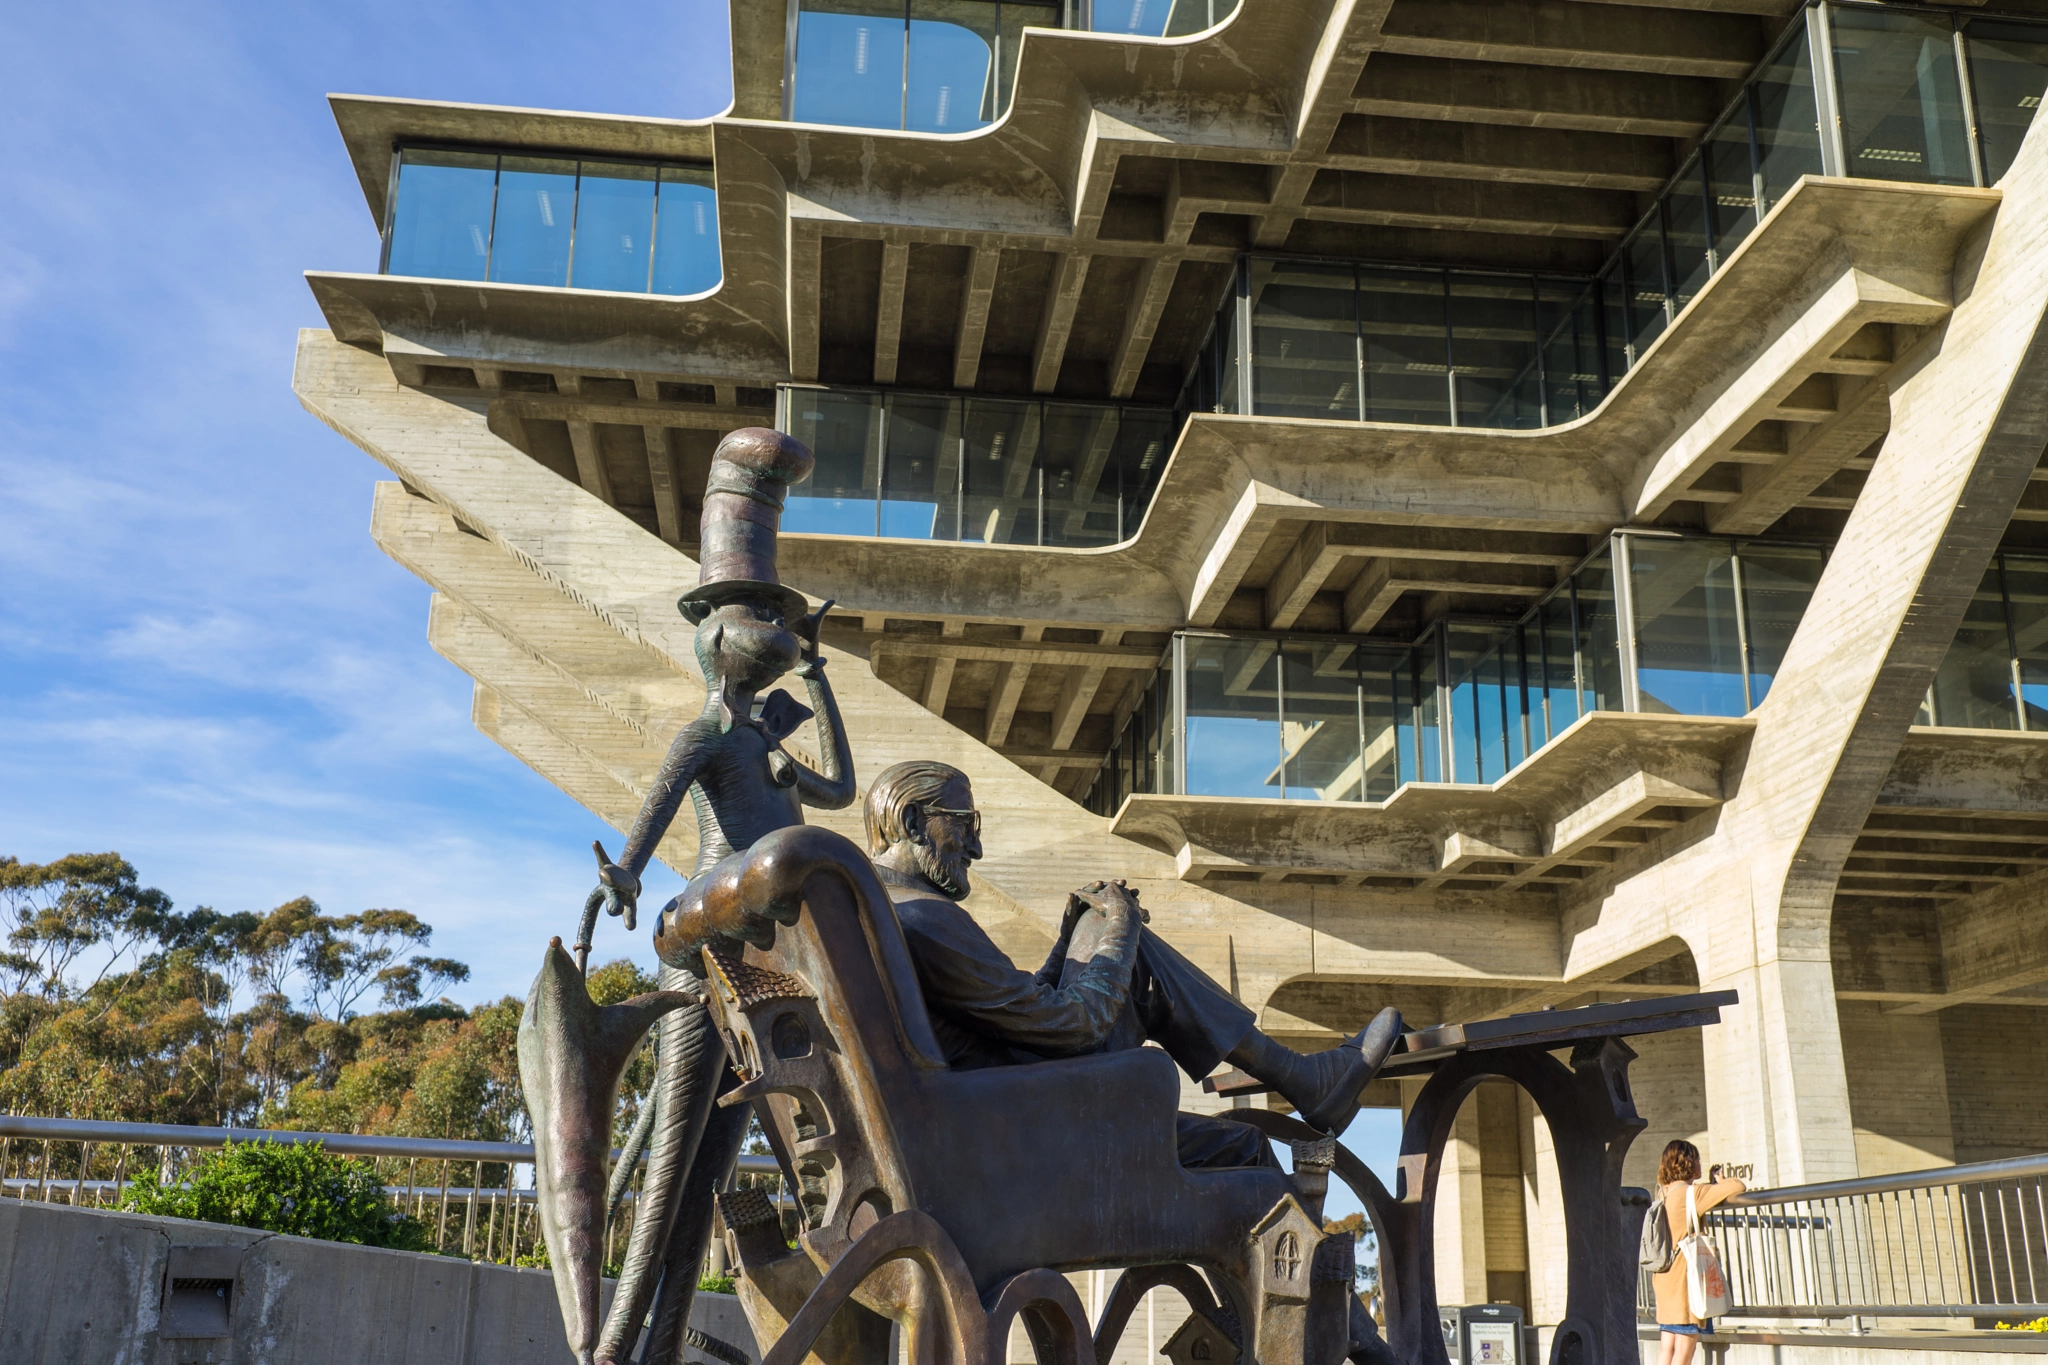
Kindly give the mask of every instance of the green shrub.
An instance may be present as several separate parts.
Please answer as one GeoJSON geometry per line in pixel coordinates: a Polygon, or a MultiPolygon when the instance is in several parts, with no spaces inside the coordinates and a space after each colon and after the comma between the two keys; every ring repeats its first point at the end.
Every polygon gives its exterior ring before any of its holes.
{"type": "Polygon", "coordinates": [[[2019,1323],[2007,1323],[2002,1321],[1996,1324],[1997,1330],[2020,1331],[2029,1331],[2048,1334],[2048,1316],[2030,1321],[2019,1323]]]}
{"type": "Polygon", "coordinates": [[[183,1183],[162,1185],[152,1172],[137,1178],[124,1194],[120,1206],[127,1211],[247,1227],[297,1236],[402,1250],[433,1251],[432,1238],[421,1223],[399,1211],[386,1194],[372,1163],[331,1154],[319,1143],[290,1144],[263,1142],[231,1144],[206,1156],[186,1173],[183,1183]]]}
{"type": "Polygon", "coordinates": [[[724,1294],[731,1294],[735,1292],[735,1277],[730,1274],[718,1276],[706,1276],[700,1279],[697,1287],[700,1292],[724,1294]]]}

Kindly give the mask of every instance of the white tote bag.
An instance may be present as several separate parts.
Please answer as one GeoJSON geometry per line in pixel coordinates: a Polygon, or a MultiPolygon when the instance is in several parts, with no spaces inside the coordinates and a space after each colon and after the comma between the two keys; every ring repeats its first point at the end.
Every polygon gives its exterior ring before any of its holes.
{"type": "Polygon", "coordinates": [[[1730,1297],[1717,1249],[1712,1241],[1699,1229],[1695,1186],[1687,1186],[1687,1230],[1677,1249],[1685,1264],[1690,1313],[1695,1320],[1717,1317],[1726,1313],[1730,1306],[1730,1297]]]}

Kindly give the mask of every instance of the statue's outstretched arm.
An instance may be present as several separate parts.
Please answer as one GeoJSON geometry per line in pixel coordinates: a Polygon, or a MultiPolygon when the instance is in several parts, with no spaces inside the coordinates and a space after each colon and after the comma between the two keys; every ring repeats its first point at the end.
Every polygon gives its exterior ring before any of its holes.
{"type": "Polygon", "coordinates": [[[628,836],[627,843],[617,863],[601,862],[599,886],[587,897],[585,919],[589,920],[596,905],[601,903],[611,915],[624,914],[628,931],[635,929],[640,878],[702,768],[709,724],[702,717],[679,730],[628,836]]]}
{"type": "Polygon", "coordinates": [[[806,652],[796,671],[806,682],[824,767],[822,774],[798,763],[798,790],[802,804],[823,809],[842,809],[853,802],[856,792],[850,748],[831,686],[824,672],[825,662],[817,650],[817,629],[830,605],[829,601],[812,617],[808,617],[797,632],[806,652]]]}

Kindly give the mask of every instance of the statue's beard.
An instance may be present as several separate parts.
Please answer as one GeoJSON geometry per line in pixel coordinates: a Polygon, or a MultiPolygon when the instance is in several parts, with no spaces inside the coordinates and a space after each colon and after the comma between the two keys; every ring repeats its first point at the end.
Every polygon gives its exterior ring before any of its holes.
{"type": "Polygon", "coordinates": [[[924,843],[914,844],[914,856],[920,874],[945,895],[956,900],[963,899],[969,892],[969,867],[972,860],[960,853],[949,854],[941,852],[924,843]]]}

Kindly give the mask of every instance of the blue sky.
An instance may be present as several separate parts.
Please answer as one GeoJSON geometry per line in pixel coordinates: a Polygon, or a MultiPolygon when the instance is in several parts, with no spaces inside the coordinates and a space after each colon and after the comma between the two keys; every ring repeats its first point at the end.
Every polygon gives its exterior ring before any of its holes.
{"type": "MultiPolygon", "coordinates": [[[[295,329],[323,323],[300,275],[305,269],[375,270],[379,241],[324,100],[333,91],[686,117],[718,113],[730,99],[725,6],[712,3],[581,5],[214,3],[75,3],[8,6],[0,20],[0,170],[9,208],[0,218],[0,853],[40,862],[71,851],[117,849],[184,908],[263,909],[305,893],[336,914],[380,905],[412,909],[437,927],[436,950],[473,964],[464,1000],[525,993],[546,933],[569,933],[591,874],[589,842],[607,828],[469,725],[470,681],[425,644],[427,588],[376,550],[367,534],[372,483],[390,475],[301,409],[289,390],[295,329]]],[[[614,927],[607,948],[653,958],[614,927]]]]}

